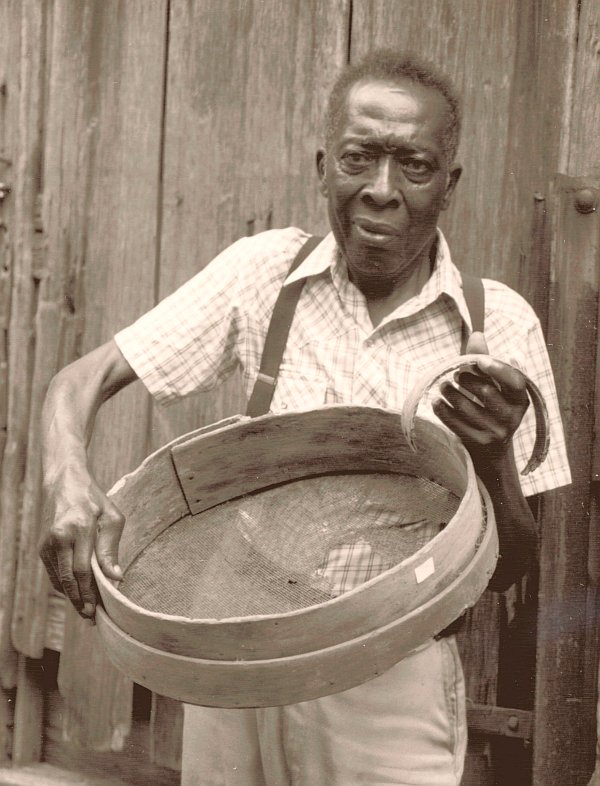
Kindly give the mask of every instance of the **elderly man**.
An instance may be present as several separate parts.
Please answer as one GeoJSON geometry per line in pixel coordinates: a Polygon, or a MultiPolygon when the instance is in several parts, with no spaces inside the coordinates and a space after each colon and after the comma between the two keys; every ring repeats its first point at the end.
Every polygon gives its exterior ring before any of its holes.
{"type": "MultiPolygon", "coordinates": [[[[343,72],[333,89],[328,108],[325,147],[317,152],[317,169],[332,231],[290,275],[291,265],[308,236],[294,227],[238,240],[188,283],[109,342],[63,370],[51,384],[44,412],[45,484],[56,512],[40,550],[55,586],[63,590],[83,616],[92,617],[96,600],[89,565],[93,548],[106,575],[120,578],[116,555],[123,518],[90,476],[85,449],[99,404],[139,377],[158,400],[164,402],[215,386],[238,367],[248,392],[253,389],[274,304],[282,287],[303,281],[272,401],[273,411],[341,402],[397,408],[429,364],[460,352],[462,336],[472,328],[461,280],[437,221],[449,203],[462,171],[455,159],[460,124],[458,102],[451,84],[431,66],[399,53],[378,50],[343,72]]],[[[453,635],[432,639],[380,677],[351,690],[298,705],[258,710],[185,709],[183,786],[251,786],[383,784],[457,786],[461,779],[466,743],[464,683],[453,635]]],[[[537,318],[521,297],[502,284],[485,279],[485,334],[471,334],[467,350],[491,354],[480,362],[479,373],[460,373],[457,386],[446,382],[432,408],[436,416],[462,440],[493,500],[502,554],[491,586],[501,591],[523,574],[535,552],[535,526],[525,497],[570,482],[552,375],[537,318]],[[547,460],[533,475],[519,476],[536,431],[520,368],[529,373],[544,393],[550,414],[552,446],[547,460]]],[[[373,565],[355,545],[330,553],[325,569],[340,593],[375,575],[373,565]]]]}

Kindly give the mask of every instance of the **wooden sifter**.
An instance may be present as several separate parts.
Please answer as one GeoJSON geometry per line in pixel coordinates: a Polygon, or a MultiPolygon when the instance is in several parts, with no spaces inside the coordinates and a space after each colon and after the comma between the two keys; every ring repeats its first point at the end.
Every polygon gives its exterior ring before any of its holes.
{"type": "Polygon", "coordinates": [[[104,607],[97,612],[98,629],[111,660],[133,680],[161,694],[190,703],[223,707],[260,707],[294,703],[341,691],[376,677],[448,625],[478,600],[494,570],[498,549],[492,506],[463,446],[450,432],[419,416],[402,424],[401,413],[376,408],[335,405],[301,412],[230,419],[179,438],[148,457],[139,468],[116,484],[109,494],[127,518],[118,555],[125,579],[119,583],[106,579],[93,559],[93,567],[104,607]],[[348,592],[340,592],[328,572],[328,557],[333,551],[358,545],[368,550],[377,568],[373,577],[348,592]],[[404,429],[418,447],[415,453],[404,429]]]}

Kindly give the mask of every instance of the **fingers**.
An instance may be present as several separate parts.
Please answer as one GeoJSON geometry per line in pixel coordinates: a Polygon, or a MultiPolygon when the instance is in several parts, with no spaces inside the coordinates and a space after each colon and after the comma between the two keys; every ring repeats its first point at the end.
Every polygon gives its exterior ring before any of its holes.
{"type": "Polygon", "coordinates": [[[91,566],[91,556],[93,549],[93,533],[92,537],[80,538],[73,543],[72,560],[72,572],[76,582],[79,596],[82,607],[81,611],[84,616],[93,617],[95,612],[97,597],[91,566]]]}
{"type": "Polygon", "coordinates": [[[92,514],[86,515],[77,511],[72,511],[54,520],[47,538],[45,548],[51,555],[48,560],[55,564],[60,592],[63,592],[82,616],[92,616],[96,603],[96,596],[92,589],[93,585],[89,560],[92,551],[95,532],[95,518],[92,514]]]}
{"type": "Polygon", "coordinates": [[[491,378],[501,391],[505,399],[509,402],[517,404],[524,404],[529,401],[526,389],[526,380],[523,374],[515,367],[489,357],[481,357],[477,363],[477,368],[484,374],[491,378]]]}
{"type": "Polygon", "coordinates": [[[455,409],[443,400],[440,399],[433,403],[433,409],[438,418],[459,437],[467,447],[470,445],[484,445],[489,441],[490,435],[487,430],[478,427],[465,420],[455,409]]]}
{"type": "Polygon", "coordinates": [[[98,531],[95,548],[98,563],[105,575],[116,580],[121,580],[123,576],[121,569],[118,564],[118,547],[125,520],[121,513],[112,502],[108,502],[98,521],[98,531]]]}
{"type": "Polygon", "coordinates": [[[63,504],[63,514],[55,515],[40,545],[40,554],[54,588],[65,595],[83,617],[90,618],[94,616],[98,596],[91,566],[91,558],[96,540],[98,541],[98,561],[102,569],[111,579],[122,579],[122,574],[117,563],[118,544],[124,524],[124,517],[109,499],[103,497],[97,500],[88,497],[84,502],[63,504]]]}
{"type": "Polygon", "coordinates": [[[512,408],[506,404],[493,384],[473,384],[471,391],[482,404],[476,403],[469,397],[449,383],[445,383],[439,388],[446,401],[440,400],[434,406],[435,414],[462,439],[482,444],[493,441],[503,443],[512,436],[514,419],[512,408]]]}
{"type": "Polygon", "coordinates": [[[63,594],[63,588],[59,576],[57,559],[55,559],[54,552],[44,541],[40,546],[39,551],[40,556],[45,567],[53,588],[59,593],[63,594]]]}
{"type": "Polygon", "coordinates": [[[433,407],[437,416],[468,445],[490,446],[494,444],[500,449],[507,444],[518,427],[529,404],[525,379],[520,371],[501,362],[482,357],[482,366],[493,369],[493,374],[483,373],[480,365],[472,370],[459,370],[455,376],[455,380],[459,387],[447,382],[440,384],[440,391],[445,400],[437,402],[433,407]]]}

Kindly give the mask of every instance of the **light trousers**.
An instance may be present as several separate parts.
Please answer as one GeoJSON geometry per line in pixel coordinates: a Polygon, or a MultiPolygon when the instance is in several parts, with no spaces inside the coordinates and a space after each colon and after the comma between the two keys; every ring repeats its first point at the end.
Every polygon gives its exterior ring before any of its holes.
{"type": "Polygon", "coordinates": [[[460,786],[467,740],[464,683],[460,661],[454,637],[427,643],[382,675],[364,684],[337,694],[298,704],[275,708],[230,710],[185,706],[183,743],[182,786],[385,786],[460,786]]]}

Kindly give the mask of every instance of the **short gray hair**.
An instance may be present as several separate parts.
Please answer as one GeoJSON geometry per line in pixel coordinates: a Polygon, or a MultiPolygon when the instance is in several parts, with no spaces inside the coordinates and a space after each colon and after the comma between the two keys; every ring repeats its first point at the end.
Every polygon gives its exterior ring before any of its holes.
{"type": "Polygon", "coordinates": [[[329,148],[338,127],[348,93],[352,86],[363,80],[377,80],[392,82],[407,80],[419,85],[436,90],[444,97],[448,105],[448,121],[441,140],[449,165],[454,161],[458,148],[461,123],[461,110],[459,97],[451,80],[430,62],[412,53],[390,49],[377,49],[370,52],[355,63],[349,64],[339,75],[332,88],[327,105],[325,120],[326,143],[329,148]]]}

